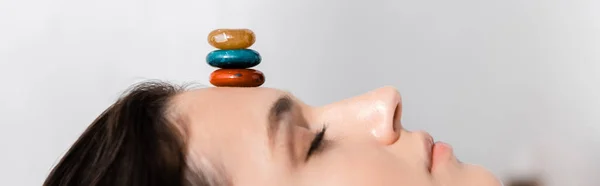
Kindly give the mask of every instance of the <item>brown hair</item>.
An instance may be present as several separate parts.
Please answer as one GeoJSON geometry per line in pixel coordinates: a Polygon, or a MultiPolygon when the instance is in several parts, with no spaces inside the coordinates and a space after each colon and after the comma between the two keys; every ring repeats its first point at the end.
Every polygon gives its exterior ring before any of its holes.
{"type": "Polygon", "coordinates": [[[176,86],[162,82],[145,82],[134,86],[112,105],[101,114],[86,130],[72,146],[50,173],[43,185],[48,186],[167,186],[194,185],[209,185],[206,177],[195,168],[193,173],[189,172],[186,161],[186,153],[185,134],[178,130],[168,115],[171,99],[186,88],[176,86]]]}

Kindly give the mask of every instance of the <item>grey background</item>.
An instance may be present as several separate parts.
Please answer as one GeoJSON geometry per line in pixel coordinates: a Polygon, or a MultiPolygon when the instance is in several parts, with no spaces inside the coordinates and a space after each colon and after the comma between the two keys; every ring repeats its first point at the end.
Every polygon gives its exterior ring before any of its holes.
{"type": "Polygon", "coordinates": [[[204,63],[205,55],[214,49],[206,43],[207,33],[216,28],[251,28],[257,33],[257,42],[252,48],[262,53],[263,62],[258,68],[268,76],[265,86],[289,90],[311,105],[320,105],[346,98],[386,85],[394,85],[401,91],[404,101],[404,124],[407,128],[429,130],[436,139],[452,143],[461,159],[486,166],[502,177],[524,173],[514,170],[517,165],[543,169],[550,176],[548,182],[555,185],[597,185],[598,161],[594,154],[600,153],[599,97],[600,69],[600,2],[591,0],[503,0],[439,0],[411,1],[371,0],[367,1],[319,0],[282,1],[278,0],[114,0],[92,1],[58,0],[0,0],[0,150],[0,185],[40,185],[51,167],[88,124],[127,87],[135,82],[148,79],[163,79],[178,82],[199,82],[208,85],[208,76],[213,69],[204,63]],[[527,160],[517,160],[520,153],[531,157],[527,160]]]}

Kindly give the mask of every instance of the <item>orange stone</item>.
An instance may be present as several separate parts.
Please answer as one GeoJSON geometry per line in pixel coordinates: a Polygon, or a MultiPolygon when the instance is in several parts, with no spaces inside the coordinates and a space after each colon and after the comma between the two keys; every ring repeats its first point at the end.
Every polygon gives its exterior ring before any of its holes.
{"type": "Polygon", "coordinates": [[[210,83],[218,87],[259,87],[265,82],[265,78],[262,72],[257,70],[251,69],[218,69],[211,73],[210,78],[210,83]]]}
{"type": "Polygon", "coordinates": [[[218,29],[209,33],[208,40],[209,44],[219,49],[226,50],[239,49],[243,49],[247,48],[251,46],[255,43],[255,35],[252,30],[246,29],[218,29]]]}

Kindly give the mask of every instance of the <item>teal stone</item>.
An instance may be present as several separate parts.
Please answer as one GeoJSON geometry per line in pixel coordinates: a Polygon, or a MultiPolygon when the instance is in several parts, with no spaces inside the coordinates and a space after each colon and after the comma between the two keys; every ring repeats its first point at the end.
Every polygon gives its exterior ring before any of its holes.
{"type": "Polygon", "coordinates": [[[261,57],[259,53],[253,50],[249,49],[234,49],[230,50],[216,50],[209,53],[206,58],[207,63],[211,66],[214,67],[226,69],[235,69],[250,68],[258,65],[261,61],[261,57]]]}

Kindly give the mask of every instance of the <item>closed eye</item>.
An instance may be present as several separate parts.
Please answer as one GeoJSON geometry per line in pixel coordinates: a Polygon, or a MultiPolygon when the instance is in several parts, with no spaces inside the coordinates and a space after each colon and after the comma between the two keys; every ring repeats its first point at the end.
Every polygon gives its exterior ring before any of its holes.
{"type": "Polygon", "coordinates": [[[327,128],[325,125],[315,136],[312,141],[306,157],[305,161],[308,161],[311,156],[321,151],[325,145],[324,146],[325,141],[324,139],[327,128]]]}

